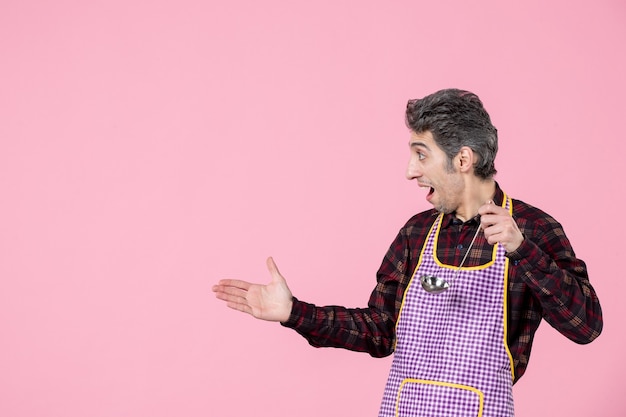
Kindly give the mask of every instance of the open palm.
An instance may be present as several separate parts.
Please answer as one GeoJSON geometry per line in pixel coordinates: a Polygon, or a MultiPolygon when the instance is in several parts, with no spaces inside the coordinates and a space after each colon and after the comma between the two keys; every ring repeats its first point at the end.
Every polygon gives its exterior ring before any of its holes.
{"type": "Polygon", "coordinates": [[[279,272],[271,256],[267,261],[267,266],[272,278],[270,283],[265,285],[250,283],[246,281],[228,279],[222,280],[212,288],[217,298],[226,301],[228,307],[250,314],[256,318],[271,321],[279,321],[283,322],[288,320],[291,311],[292,303],[292,294],[287,285],[286,281],[279,272]]]}

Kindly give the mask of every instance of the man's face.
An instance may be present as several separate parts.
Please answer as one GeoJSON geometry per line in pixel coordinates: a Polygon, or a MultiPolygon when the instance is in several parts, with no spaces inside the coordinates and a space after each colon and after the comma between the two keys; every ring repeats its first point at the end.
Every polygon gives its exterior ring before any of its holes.
{"type": "Polygon", "coordinates": [[[451,213],[457,210],[462,200],[462,193],[464,189],[464,183],[458,168],[449,162],[446,154],[436,143],[430,131],[419,133],[412,132],[409,144],[411,155],[406,174],[408,180],[417,180],[419,187],[428,188],[427,200],[439,211],[445,213],[451,213]]]}

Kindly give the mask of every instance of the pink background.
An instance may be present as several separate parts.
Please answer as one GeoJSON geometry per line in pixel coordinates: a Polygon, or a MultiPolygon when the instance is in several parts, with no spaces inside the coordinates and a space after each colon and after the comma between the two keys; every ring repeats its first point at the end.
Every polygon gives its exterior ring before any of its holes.
{"type": "Polygon", "coordinates": [[[500,132],[499,181],[507,193],[543,208],[562,222],[579,256],[586,261],[605,312],[605,333],[591,345],[579,347],[544,324],[539,330],[528,372],[515,387],[517,416],[626,416],[623,381],[624,281],[624,128],[626,88],[626,6],[623,1],[449,2],[315,1],[56,1],[3,0],[0,9],[0,416],[55,416],[376,416],[390,361],[342,350],[312,348],[295,332],[229,310],[210,293],[211,284],[226,276],[266,282],[265,257],[272,255],[298,298],[320,304],[365,305],[384,253],[400,227],[413,213],[429,208],[422,190],[404,179],[408,134],[402,118],[406,101],[447,86],[474,90],[483,100],[500,132]]]}

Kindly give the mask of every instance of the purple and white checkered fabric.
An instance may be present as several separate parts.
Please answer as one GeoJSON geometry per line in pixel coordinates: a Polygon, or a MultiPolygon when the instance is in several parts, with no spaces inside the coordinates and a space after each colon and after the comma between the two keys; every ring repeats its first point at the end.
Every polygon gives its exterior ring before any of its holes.
{"type": "MultiPolygon", "coordinates": [[[[480,267],[462,268],[455,280],[456,267],[443,265],[436,260],[434,248],[442,216],[438,216],[430,232],[413,278],[406,292],[397,325],[397,342],[393,362],[378,417],[406,417],[410,416],[429,417],[506,417],[513,416],[512,376],[510,355],[505,345],[504,324],[504,301],[507,265],[504,248],[496,244],[493,262],[480,267]],[[453,282],[448,290],[439,294],[428,293],[421,286],[420,277],[426,274],[437,276],[453,282]]],[[[480,234],[475,244],[485,238],[480,234]]],[[[507,197],[507,209],[512,204],[507,197]]]]}

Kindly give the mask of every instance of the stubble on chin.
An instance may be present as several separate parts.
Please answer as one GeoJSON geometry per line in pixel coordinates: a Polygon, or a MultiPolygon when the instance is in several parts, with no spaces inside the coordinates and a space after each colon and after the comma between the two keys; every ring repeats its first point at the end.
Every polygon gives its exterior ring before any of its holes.
{"type": "Polygon", "coordinates": [[[440,213],[444,214],[450,214],[454,212],[456,210],[454,210],[442,203],[434,206],[435,210],[436,210],[440,213]]]}

